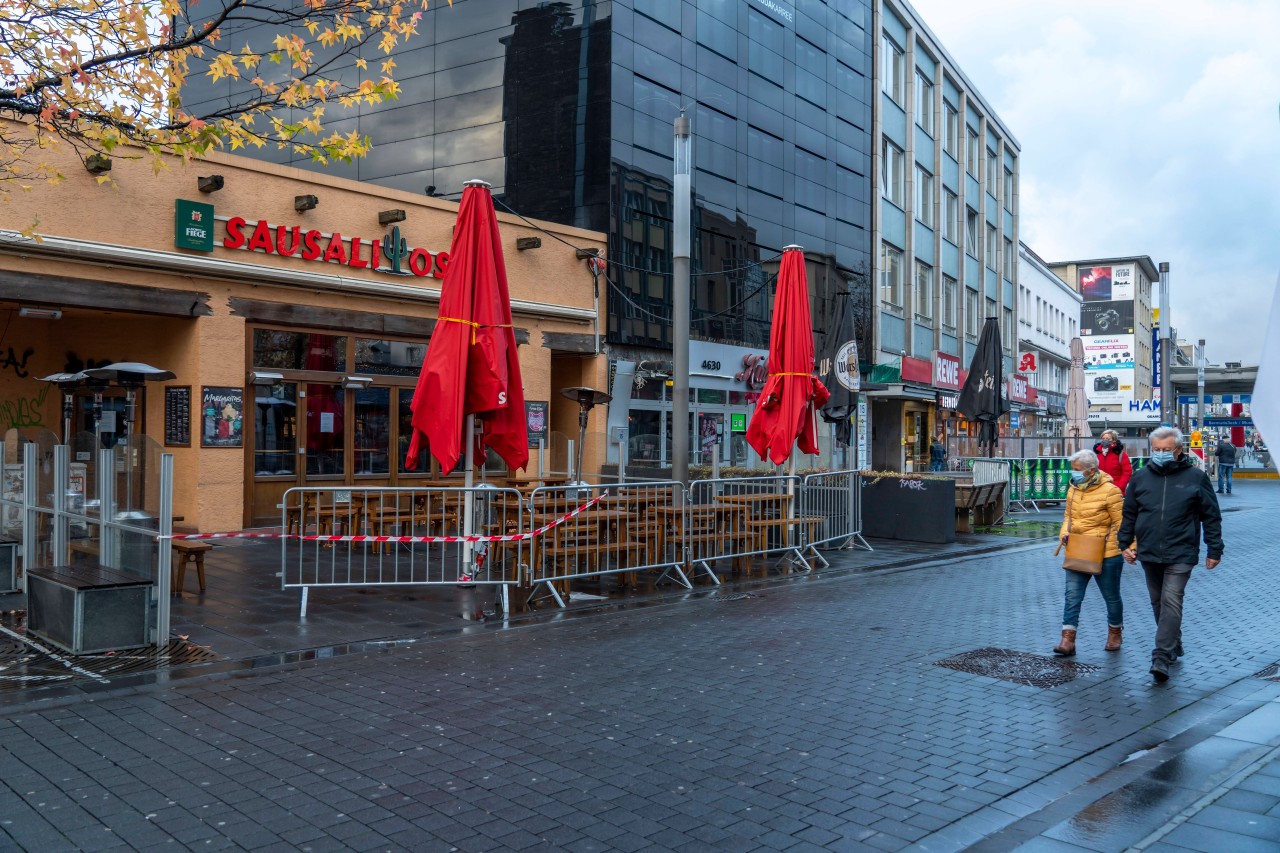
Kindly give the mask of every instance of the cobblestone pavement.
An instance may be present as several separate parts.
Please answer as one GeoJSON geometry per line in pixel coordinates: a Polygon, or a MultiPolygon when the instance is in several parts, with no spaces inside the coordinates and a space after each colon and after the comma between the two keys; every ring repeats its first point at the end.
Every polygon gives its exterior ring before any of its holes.
{"type": "MultiPolygon", "coordinates": [[[[950,850],[986,844],[1060,850],[1050,828],[1152,771],[1156,756],[1194,744],[1275,698],[1280,686],[1251,676],[1280,659],[1280,598],[1272,594],[1278,484],[1240,482],[1225,520],[1226,560],[1213,574],[1198,569],[1189,587],[1184,634],[1188,654],[1166,686],[1152,686],[1147,670],[1153,631],[1140,572],[1126,569],[1122,588],[1128,610],[1124,651],[1106,655],[1103,602],[1091,591],[1082,615],[1080,662],[1098,667],[1058,687],[1038,688],[939,667],[938,660],[987,646],[1047,655],[1061,624],[1062,575],[1045,544],[897,573],[816,579],[739,597],[708,598],[503,630],[492,624],[469,635],[220,679],[196,679],[51,707],[29,706],[0,720],[0,847],[45,851],[77,849],[430,850],[950,850]]],[[[1219,849],[1190,835],[1246,811],[1268,832],[1277,794],[1274,761],[1153,843],[1149,849],[1219,849]]],[[[1250,752],[1224,758],[1200,776],[1215,786],[1250,752]]],[[[1274,732],[1249,745],[1264,752],[1280,743],[1274,732]]],[[[1147,809],[1163,826],[1167,805],[1156,798],[1147,809]]],[[[1097,849],[1085,833],[1064,848],[1097,849]]]]}

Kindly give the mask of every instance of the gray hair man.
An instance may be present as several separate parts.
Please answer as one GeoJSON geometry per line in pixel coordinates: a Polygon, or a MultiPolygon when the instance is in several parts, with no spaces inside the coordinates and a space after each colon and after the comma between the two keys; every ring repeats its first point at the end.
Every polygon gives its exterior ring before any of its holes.
{"type": "Polygon", "coordinates": [[[1156,682],[1162,683],[1169,678],[1169,665],[1182,656],[1181,627],[1185,590],[1194,566],[1199,563],[1201,536],[1207,548],[1206,568],[1211,570],[1219,565],[1223,551],[1220,510],[1212,484],[1204,472],[1193,465],[1185,451],[1182,433],[1171,427],[1160,427],[1150,434],[1151,453],[1148,463],[1135,474],[1125,494],[1122,519],[1117,538],[1126,561],[1132,564],[1141,559],[1157,627],[1150,671],[1156,682]]]}

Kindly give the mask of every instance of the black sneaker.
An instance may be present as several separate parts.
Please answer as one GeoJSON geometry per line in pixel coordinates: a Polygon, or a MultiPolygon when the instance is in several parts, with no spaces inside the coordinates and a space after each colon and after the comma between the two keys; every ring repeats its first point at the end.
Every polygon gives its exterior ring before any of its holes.
{"type": "Polygon", "coordinates": [[[1216,494],[1224,494],[1223,490],[1219,489],[1217,491],[1216,489],[1216,494]]]}
{"type": "Polygon", "coordinates": [[[1163,683],[1168,680],[1169,674],[1167,664],[1162,660],[1158,659],[1154,659],[1152,663],[1149,671],[1156,683],[1163,683]]]}

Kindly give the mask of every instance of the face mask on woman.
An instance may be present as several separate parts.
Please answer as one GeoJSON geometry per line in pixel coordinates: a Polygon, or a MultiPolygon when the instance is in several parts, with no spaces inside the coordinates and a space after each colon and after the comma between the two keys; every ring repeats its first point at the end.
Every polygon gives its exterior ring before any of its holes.
{"type": "Polygon", "coordinates": [[[1150,463],[1155,466],[1160,467],[1171,464],[1174,461],[1175,455],[1173,451],[1159,450],[1151,452],[1150,463]]]}
{"type": "Polygon", "coordinates": [[[1083,472],[1077,471],[1072,471],[1070,475],[1071,482],[1077,486],[1083,485],[1088,478],[1086,476],[1083,472]]]}

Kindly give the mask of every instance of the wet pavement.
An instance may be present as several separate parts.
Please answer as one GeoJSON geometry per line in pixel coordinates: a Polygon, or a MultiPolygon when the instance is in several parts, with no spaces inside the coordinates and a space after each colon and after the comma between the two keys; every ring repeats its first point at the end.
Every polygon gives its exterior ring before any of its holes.
{"type": "MultiPolygon", "coordinates": [[[[1046,542],[966,555],[925,549],[896,561],[881,551],[840,572],[655,599],[640,607],[600,607],[524,621],[470,624],[412,642],[361,645],[335,627],[356,620],[344,617],[306,631],[354,641],[342,652],[103,692],[11,706],[0,724],[0,845],[32,850],[94,849],[733,850],[1275,850],[1280,682],[1263,678],[1280,659],[1280,598],[1274,597],[1274,520],[1280,505],[1280,483],[1239,483],[1225,522],[1226,560],[1213,574],[1198,569],[1188,589],[1184,658],[1167,684],[1155,687],[1146,671],[1153,631],[1140,572],[1125,569],[1121,589],[1129,609],[1124,649],[1107,655],[1102,601],[1090,592],[1082,616],[1079,673],[1047,688],[937,664],[983,649],[1047,659],[1061,621],[1062,576],[1046,542]]],[[[262,650],[291,636],[282,617],[268,632],[225,635],[262,650]]],[[[369,611],[389,616],[380,637],[404,636],[396,616],[413,603],[378,599],[369,611]]],[[[439,624],[459,625],[456,607],[444,602],[439,624]]]]}

